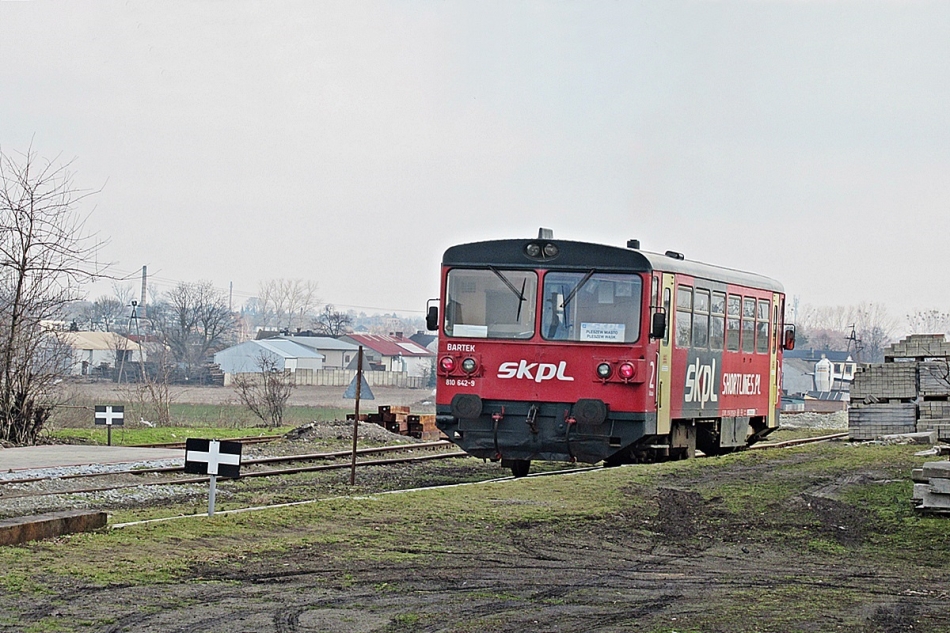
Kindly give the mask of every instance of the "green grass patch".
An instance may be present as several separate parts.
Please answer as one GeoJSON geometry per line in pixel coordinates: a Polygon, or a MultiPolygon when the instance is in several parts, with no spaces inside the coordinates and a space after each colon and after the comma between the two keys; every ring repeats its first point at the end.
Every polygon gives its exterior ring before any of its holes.
{"type": "MultiPolygon", "coordinates": [[[[227,439],[240,437],[280,435],[294,428],[289,426],[260,428],[236,428],[205,426],[146,428],[130,428],[122,427],[114,428],[112,432],[112,446],[132,446],[150,444],[179,443],[188,438],[227,439]]],[[[102,427],[86,429],[76,428],[59,429],[51,433],[52,437],[62,442],[71,443],[107,445],[108,431],[102,427]]]]}
{"type": "MultiPolygon", "coordinates": [[[[375,494],[345,485],[347,471],[301,475],[292,487],[237,481],[226,504],[245,502],[256,495],[280,499],[281,489],[315,489],[314,496],[336,492],[353,495],[299,506],[226,516],[189,518],[0,549],[0,565],[6,579],[5,591],[38,593],[62,575],[98,585],[120,584],[151,585],[187,580],[226,581],[247,568],[262,569],[284,564],[339,571],[322,580],[339,589],[363,585],[376,592],[400,591],[397,581],[361,578],[359,570],[386,564],[448,568],[461,556],[469,560],[515,560],[526,555],[523,546],[578,547],[578,552],[615,547],[619,560],[633,558],[637,552],[685,552],[692,565],[708,551],[738,552],[740,542],[765,552],[777,571],[764,582],[722,563],[723,580],[710,589],[702,610],[692,611],[672,623],[658,615],[644,624],[644,631],[806,631],[841,626],[842,630],[859,630],[865,589],[811,577],[807,569],[872,568],[884,578],[901,578],[917,587],[928,578],[943,578],[950,567],[950,520],[916,516],[910,508],[910,469],[926,460],[913,456],[916,447],[871,447],[824,444],[779,451],[744,452],[719,458],[596,470],[563,477],[531,477],[512,481],[396,494],[375,494]],[[684,524],[694,531],[666,532],[659,503],[667,487],[682,492],[684,524]],[[829,614],[835,614],[834,626],[822,627],[829,614]]],[[[474,599],[515,603],[525,598],[510,588],[485,588],[474,599]]],[[[452,477],[452,460],[430,465],[433,480],[452,477]]],[[[412,612],[392,622],[397,629],[410,630],[419,623],[412,612]]],[[[469,477],[499,475],[493,464],[469,477]]],[[[490,625],[492,616],[473,622],[473,630],[490,625]]],[[[572,598],[557,596],[548,604],[555,607],[572,598]]],[[[140,516],[139,511],[119,512],[113,518],[140,516]]]]}
{"type": "MultiPolygon", "coordinates": [[[[120,436],[142,431],[144,437],[150,437],[149,432],[155,432],[155,437],[168,437],[162,433],[175,434],[178,427],[234,430],[237,435],[273,432],[272,428],[267,426],[244,406],[237,404],[206,404],[174,403],[170,405],[170,424],[164,428],[149,428],[139,422],[143,419],[149,420],[150,416],[146,407],[137,402],[114,399],[110,404],[125,406],[125,425],[113,428],[113,443],[123,441],[120,436]]],[[[94,426],[93,403],[84,402],[55,410],[48,426],[52,437],[66,440],[73,439],[106,443],[107,428],[94,426]]],[[[297,405],[285,408],[283,428],[291,428],[313,421],[342,420],[351,410],[344,408],[297,405]]],[[[139,443],[158,443],[166,440],[157,439],[139,443]]]]}

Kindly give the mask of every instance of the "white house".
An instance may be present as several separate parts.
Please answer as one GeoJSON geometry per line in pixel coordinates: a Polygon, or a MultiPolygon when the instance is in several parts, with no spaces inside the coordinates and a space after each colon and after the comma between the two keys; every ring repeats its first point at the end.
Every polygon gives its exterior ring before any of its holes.
{"type": "Polygon", "coordinates": [[[113,332],[81,331],[77,332],[60,332],[55,335],[72,349],[72,360],[67,371],[72,375],[86,375],[102,366],[118,367],[123,363],[139,363],[144,361],[146,355],[144,349],[137,343],[123,336],[113,332]]]}
{"type": "Polygon", "coordinates": [[[368,353],[372,361],[381,365],[383,370],[394,372],[403,372],[412,377],[420,377],[428,375],[431,370],[433,360],[436,354],[405,337],[398,332],[391,335],[355,334],[346,335],[345,340],[364,347],[364,354],[368,353]]]}
{"type": "Polygon", "coordinates": [[[247,341],[216,353],[213,358],[215,362],[225,374],[258,373],[262,371],[262,359],[266,359],[276,370],[294,372],[298,369],[323,370],[324,355],[310,348],[290,340],[279,338],[247,341]]]}
{"type": "MultiPolygon", "coordinates": [[[[292,341],[316,351],[324,356],[323,369],[344,369],[357,357],[358,346],[346,341],[328,337],[295,335],[297,336],[283,336],[279,339],[292,341]]],[[[264,339],[268,341],[277,339],[264,339]]]]}

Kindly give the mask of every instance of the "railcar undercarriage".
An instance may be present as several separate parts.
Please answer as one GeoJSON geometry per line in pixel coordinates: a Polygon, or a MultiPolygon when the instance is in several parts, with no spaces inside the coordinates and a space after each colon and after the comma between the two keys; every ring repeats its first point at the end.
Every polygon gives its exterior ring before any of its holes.
{"type": "Polygon", "coordinates": [[[772,431],[762,417],[715,418],[673,421],[671,434],[656,435],[656,414],[604,412],[600,422],[597,414],[571,403],[539,403],[484,401],[464,398],[450,406],[440,405],[437,410],[436,424],[448,438],[472,456],[498,461],[516,477],[528,475],[531,460],[580,462],[594,464],[602,461],[608,466],[630,463],[647,463],[694,457],[698,450],[707,455],[720,455],[744,448],[760,440],[772,431]]]}

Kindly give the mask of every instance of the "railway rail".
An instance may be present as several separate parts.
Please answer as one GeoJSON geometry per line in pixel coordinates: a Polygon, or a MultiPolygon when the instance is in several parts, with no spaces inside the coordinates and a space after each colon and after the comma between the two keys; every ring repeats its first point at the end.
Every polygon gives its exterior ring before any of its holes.
{"type": "MultiPolygon", "coordinates": [[[[132,474],[137,475],[156,473],[166,473],[183,472],[184,466],[164,466],[158,467],[138,468],[97,472],[68,474],[56,476],[45,476],[4,480],[0,480],[0,486],[11,484],[20,484],[57,479],[61,480],[132,474]]],[[[346,458],[352,455],[352,450],[339,451],[242,459],[242,466],[248,466],[271,463],[284,463],[346,458]]],[[[433,450],[438,448],[452,446],[452,442],[440,441],[357,449],[357,455],[366,455],[419,449],[424,450],[433,450]]]]}

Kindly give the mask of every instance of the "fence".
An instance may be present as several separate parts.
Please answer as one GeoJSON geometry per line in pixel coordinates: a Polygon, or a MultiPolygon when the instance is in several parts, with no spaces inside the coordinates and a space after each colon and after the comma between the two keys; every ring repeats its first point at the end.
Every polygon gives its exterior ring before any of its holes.
{"type": "MultiPolygon", "coordinates": [[[[322,386],[345,387],[352,383],[357,370],[329,370],[297,369],[294,373],[296,386],[322,386]]],[[[364,371],[363,375],[371,387],[424,388],[428,386],[428,378],[423,376],[410,376],[405,372],[373,371],[364,371]]],[[[224,385],[229,386],[233,381],[233,374],[226,374],[224,385]]]]}

